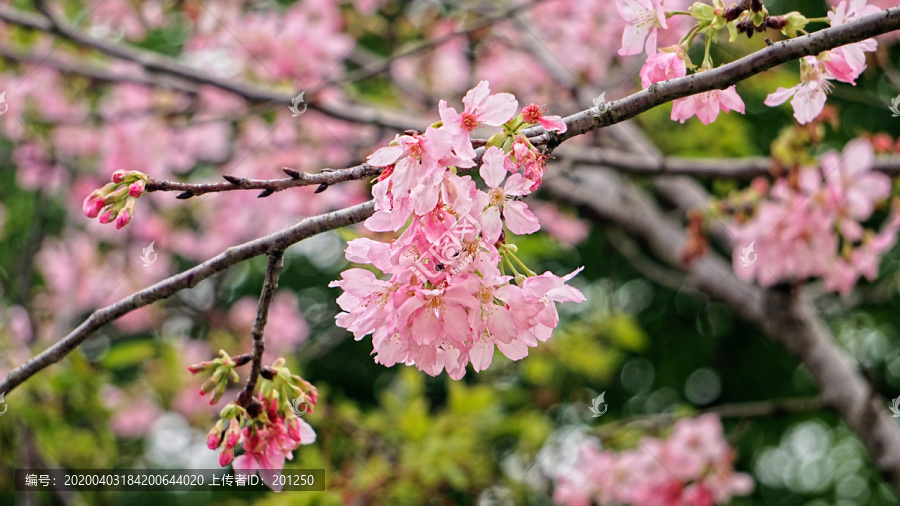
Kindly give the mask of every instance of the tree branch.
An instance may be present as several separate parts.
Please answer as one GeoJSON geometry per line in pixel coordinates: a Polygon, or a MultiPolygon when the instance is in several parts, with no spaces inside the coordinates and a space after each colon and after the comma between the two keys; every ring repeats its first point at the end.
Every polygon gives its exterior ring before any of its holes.
{"type": "MultiPolygon", "coordinates": [[[[677,175],[701,178],[725,178],[737,180],[747,180],[756,177],[771,177],[772,158],[766,157],[726,158],[706,158],[656,157],[605,148],[563,146],[554,151],[554,156],[576,163],[605,166],[623,172],[638,175],[656,176],[661,175],[677,175]]],[[[891,176],[900,175],[900,155],[883,155],[876,157],[873,169],[891,176]]]]}
{"type": "MultiPolygon", "coordinates": [[[[196,84],[212,86],[229,92],[241,97],[251,103],[275,103],[287,105],[291,103],[294,97],[287,94],[217,77],[184,65],[175,60],[153,52],[113,43],[87,35],[72,27],[43,5],[42,1],[36,4],[45,16],[35,16],[7,6],[0,7],[0,20],[16,25],[53,34],[112,57],[137,64],[152,74],[161,73],[183,79],[196,84]]],[[[327,104],[312,101],[307,103],[309,109],[317,111],[334,118],[354,123],[369,124],[400,131],[413,127],[426,125],[420,119],[395,113],[390,113],[359,105],[327,104]]]]}
{"type": "Polygon", "coordinates": [[[342,182],[362,179],[380,174],[381,168],[365,164],[361,164],[356,166],[338,170],[330,169],[323,169],[319,174],[311,174],[297,171],[286,167],[281,169],[291,177],[283,179],[262,180],[224,176],[227,182],[217,183],[186,183],[153,179],[147,184],[146,191],[177,191],[182,192],[176,198],[187,199],[202,194],[238,190],[261,190],[259,197],[266,197],[276,192],[293,187],[320,185],[317,193],[322,191],[329,186],[342,182]]]}
{"type": "Polygon", "coordinates": [[[238,263],[273,250],[282,250],[295,243],[322,232],[342,227],[365,220],[374,212],[374,201],[368,202],[338,211],[304,219],[295,225],[275,233],[228,249],[216,256],[192,268],[157,283],[117,302],[96,311],[80,325],[57,343],[9,373],[0,384],[0,392],[8,393],[39,371],[59,361],[104,325],[134,310],[170,296],[180,290],[196,286],[199,282],[238,263]]]}
{"type": "Polygon", "coordinates": [[[679,266],[686,271],[688,284],[728,304],[739,316],[759,326],[771,337],[783,345],[804,364],[820,387],[822,404],[834,409],[863,442],[885,480],[900,495],[900,434],[885,404],[859,370],[856,361],[829,333],[816,316],[791,294],[778,288],[768,290],[741,282],[735,276],[729,263],[713,252],[686,268],[680,265],[680,253],[685,243],[684,231],[679,224],[666,218],[650,199],[632,184],[608,171],[595,169],[575,171],[576,182],[557,175],[546,176],[542,186],[558,199],[572,203],[594,219],[621,227],[632,236],[641,239],[657,257],[673,266],[679,266]]]}
{"type": "Polygon", "coordinates": [[[327,81],[326,85],[343,85],[367,79],[389,71],[393,63],[399,60],[420,54],[437,47],[457,37],[467,35],[483,29],[510,18],[517,12],[525,11],[546,0],[530,0],[495,14],[483,17],[482,21],[467,28],[460,28],[446,34],[420,43],[414,46],[367,65],[355,71],[340,79],[327,81]]]}
{"type": "Polygon", "coordinates": [[[565,140],[593,130],[625,121],[662,104],[684,97],[716,89],[723,89],[778,65],[809,55],[816,55],[826,50],[860,41],[889,32],[900,29],[900,7],[894,7],[875,14],[855,19],[847,23],[817,31],[801,37],[779,42],[723,66],[684,77],[657,83],[646,89],[619,100],[608,102],[608,109],[602,113],[590,108],[565,118],[567,130],[564,134],[543,131],[540,127],[529,128],[525,133],[533,144],[554,148],[565,140]]]}

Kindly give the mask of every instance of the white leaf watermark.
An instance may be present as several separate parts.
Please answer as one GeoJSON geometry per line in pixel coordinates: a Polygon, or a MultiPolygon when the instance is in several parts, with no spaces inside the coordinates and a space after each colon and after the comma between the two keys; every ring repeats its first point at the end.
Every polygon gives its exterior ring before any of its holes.
{"type": "Polygon", "coordinates": [[[305,113],[307,109],[307,105],[304,101],[304,95],[305,91],[301,91],[292,101],[291,105],[289,108],[292,113],[291,117],[298,117],[305,113]],[[302,104],[302,110],[298,107],[302,104]]]}
{"type": "Polygon", "coordinates": [[[606,413],[608,406],[605,402],[605,391],[592,400],[592,404],[589,408],[592,414],[592,417],[599,417],[606,413]],[[602,404],[602,412],[600,408],[602,404]]]}

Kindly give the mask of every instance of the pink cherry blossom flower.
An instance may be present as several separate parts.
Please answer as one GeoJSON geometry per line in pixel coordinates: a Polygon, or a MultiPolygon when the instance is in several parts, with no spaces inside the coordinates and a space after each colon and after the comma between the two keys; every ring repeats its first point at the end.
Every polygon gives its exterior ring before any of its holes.
{"type": "Polygon", "coordinates": [[[674,100],[671,116],[672,121],[677,120],[683,123],[692,116],[696,115],[704,125],[714,122],[720,112],[727,112],[734,110],[743,114],[745,110],[744,104],[737,92],[734,85],[724,90],[713,90],[680,99],[674,100]]]}
{"type": "Polygon", "coordinates": [[[618,452],[600,449],[600,443],[591,437],[580,446],[575,465],[553,478],[555,488],[553,497],[556,502],[568,506],[587,506],[591,504],[627,504],[639,506],[707,506],[730,503],[732,496],[751,494],[754,485],[750,476],[733,470],[735,456],[723,435],[721,423],[717,415],[707,414],[694,419],[684,418],[677,422],[671,435],[664,440],[647,437],[642,438],[637,448],[618,452]]]}
{"type": "Polygon", "coordinates": [[[481,125],[499,126],[510,120],[514,116],[519,104],[512,94],[504,93],[490,94],[489,83],[483,80],[474,88],[468,91],[462,100],[464,107],[463,113],[457,113],[455,108],[448,107],[446,101],[439,101],[439,112],[443,124],[453,137],[453,146],[458,156],[470,159],[475,157],[469,134],[481,125]]]}
{"type": "Polygon", "coordinates": [[[617,9],[627,23],[622,39],[622,48],[617,52],[622,56],[639,54],[644,49],[648,55],[653,55],[657,48],[657,31],[659,27],[667,29],[665,10],[660,0],[616,0],[617,9]]]}
{"type": "Polygon", "coordinates": [[[547,131],[556,131],[561,134],[566,132],[567,127],[560,116],[548,116],[544,114],[547,110],[543,110],[536,104],[530,104],[523,108],[522,113],[523,119],[525,123],[532,124],[538,123],[547,131]]]}
{"type": "Polygon", "coordinates": [[[828,81],[833,78],[819,63],[815,57],[809,56],[801,60],[801,82],[796,86],[788,89],[779,87],[776,91],[768,96],[764,103],[768,106],[774,107],[782,104],[792,97],[791,104],[794,111],[794,118],[801,124],[809,123],[821,114],[827,99],[827,95],[834,86],[828,81]]]}
{"type": "Polygon", "coordinates": [[[832,151],[823,155],[820,163],[830,195],[835,199],[833,203],[840,210],[845,210],[848,217],[863,223],[871,216],[876,204],[888,198],[891,192],[891,180],[886,174],[872,171],[875,159],[874,149],[868,139],[858,139],[846,144],[842,154],[832,151]]]}
{"type": "Polygon", "coordinates": [[[656,53],[648,57],[640,72],[641,82],[643,88],[648,88],[651,84],[677,78],[686,76],[686,62],[682,55],[679,47],[675,46],[672,50],[664,50],[656,53]]]}
{"type": "Polygon", "coordinates": [[[491,189],[489,193],[480,193],[476,200],[477,206],[484,209],[478,217],[481,226],[484,239],[490,243],[496,242],[502,230],[501,212],[508,228],[515,234],[529,234],[537,231],[540,227],[538,220],[528,209],[524,202],[513,200],[513,197],[530,194],[532,182],[519,174],[512,174],[501,189],[501,185],[508,172],[504,165],[507,158],[501,149],[496,147],[491,147],[484,153],[480,174],[491,189]]]}

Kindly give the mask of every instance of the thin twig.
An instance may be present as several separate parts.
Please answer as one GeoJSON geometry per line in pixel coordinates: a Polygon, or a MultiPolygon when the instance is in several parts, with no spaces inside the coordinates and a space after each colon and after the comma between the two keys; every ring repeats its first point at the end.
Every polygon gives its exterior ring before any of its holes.
{"type": "Polygon", "coordinates": [[[224,176],[227,181],[219,183],[186,183],[153,179],[147,184],[147,191],[176,191],[181,192],[176,198],[185,199],[207,193],[220,192],[238,190],[261,190],[260,197],[265,197],[282,190],[294,187],[317,185],[326,187],[342,182],[363,179],[367,177],[378,175],[383,169],[366,164],[361,164],[356,166],[338,170],[326,169],[319,173],[313,174],[301,172],[288,168],[281,169],[291,177],[282,179],[262,180],[224,176]]]}
{"type": "Polygon", "coordinates": [[[244,391],[247,396],[252,396],[260,373],[262,369],[262,360],[265,349],[264,329],[266,325],[271,302],[278,285],[279,277],[284,265],[284,250],[273,250],[268,255],[266,276],[259,300],[256,318],[251,331],[253,342],[253,355],[251,369],[244,391]]]}

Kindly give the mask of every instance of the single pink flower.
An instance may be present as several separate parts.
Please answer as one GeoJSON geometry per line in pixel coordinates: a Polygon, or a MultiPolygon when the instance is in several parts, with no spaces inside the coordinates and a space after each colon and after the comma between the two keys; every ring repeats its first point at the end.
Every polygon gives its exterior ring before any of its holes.
{"type": "Polygon", "coordinates": [[[692,116],[696,115],[704,125],[714,122],[720,112],[727,112],[734,110],[743,114],[745,110],[744,104],[737,92],[734,85],[724,90],[713,90],[675,100],[673,104],[671,119],[683,123],[692,116]]]}
{"type": "Polygon", "coordinates": [[[508,173],[505,164],[507,156],[500,148],[490,147],[481,158],[483,162],[479,172],[485,182],[490,188],[489,193],[479,192],[475,205],[483,210],[477,218],[482,228],[482,235],[485,241],[493,243],[499,239],[504,219],[509,230],[518,235],[536,232],[541,227],[537,219],[528,209],[526,203],[513,199],[513,197],[530,194],[532,182],[518,173],[510,176],[502,188],[500,186],[508,173]]]}
{"type": "Polygon", "coordinates": [[[807,124],[819,116],[824,108],[827,97],[833,87],[829,80],[834,78],[823,69],[815,57],[810,56],[801,60],[801,83],[792,88],[779,88],[773,93],[768,96],[764,103],[768,106],[775,107],[782,104],[793,97],[791,101],[795,119],[801,124],[807,124]]]}
{"type": "Polygon", "coordinates": [[[622,47],[617,53],[622,56],[639,54],[644,49],[648,55],[653,55],[657,48],[657,28],[667,29],[665,10],[660,0],[616,0],[617,9],[627,23],[622,38],[622,47]]]}
{"type": "Polygon", "coordinates": [[[646,89],[652,84],[655,83],[686,76],[686,62],[675,45],[675,50],[669,51],[664,50],[656,53],[648,57],[640,72],[642,87],[646,89]]]}
{"type": "Polygon", "coordinates": [[[473,159],[475,155],[469,134],[481,125],[499,126],[510,120],[515,114],[519,104],[512,93],[499,93],[491,95],[488,81],[481,80],[473,89],[468,91],[463,99],[464,110],[460,115],[455,108],[448,107],[446,101],[439,101],[439,112],[443,125],[453,137],[453,145],[455,153],[465,159],[473,159]]]}
{"type": "Polygon", "coordinates": [[[523,108],[522,112],[524,123],[533,124],[538,123],[543,127],[545,131],[556,131],[561,134],[566,132],[567,128],[566,124],[560,116],[548,116],[543,114],[547,111],[542,109],[536,104],[530,104],[523,108]]]}
{"type": "Polygon", "coordinates": [[[889,177],[883,173],[872,171],[875,159],[874,149],[868,139],[857,139],[847,144],[841,154],[834,151],[824,154],[821,160],[821,169],[825,176],[826,184],[831,191],[830,195],[836,200],[835,204],[841,209],[845,209],[849,217],[859,222],[864,222],[871,216],[877,203],[886,199],[891,194],[891,182],[889,177]]]}

